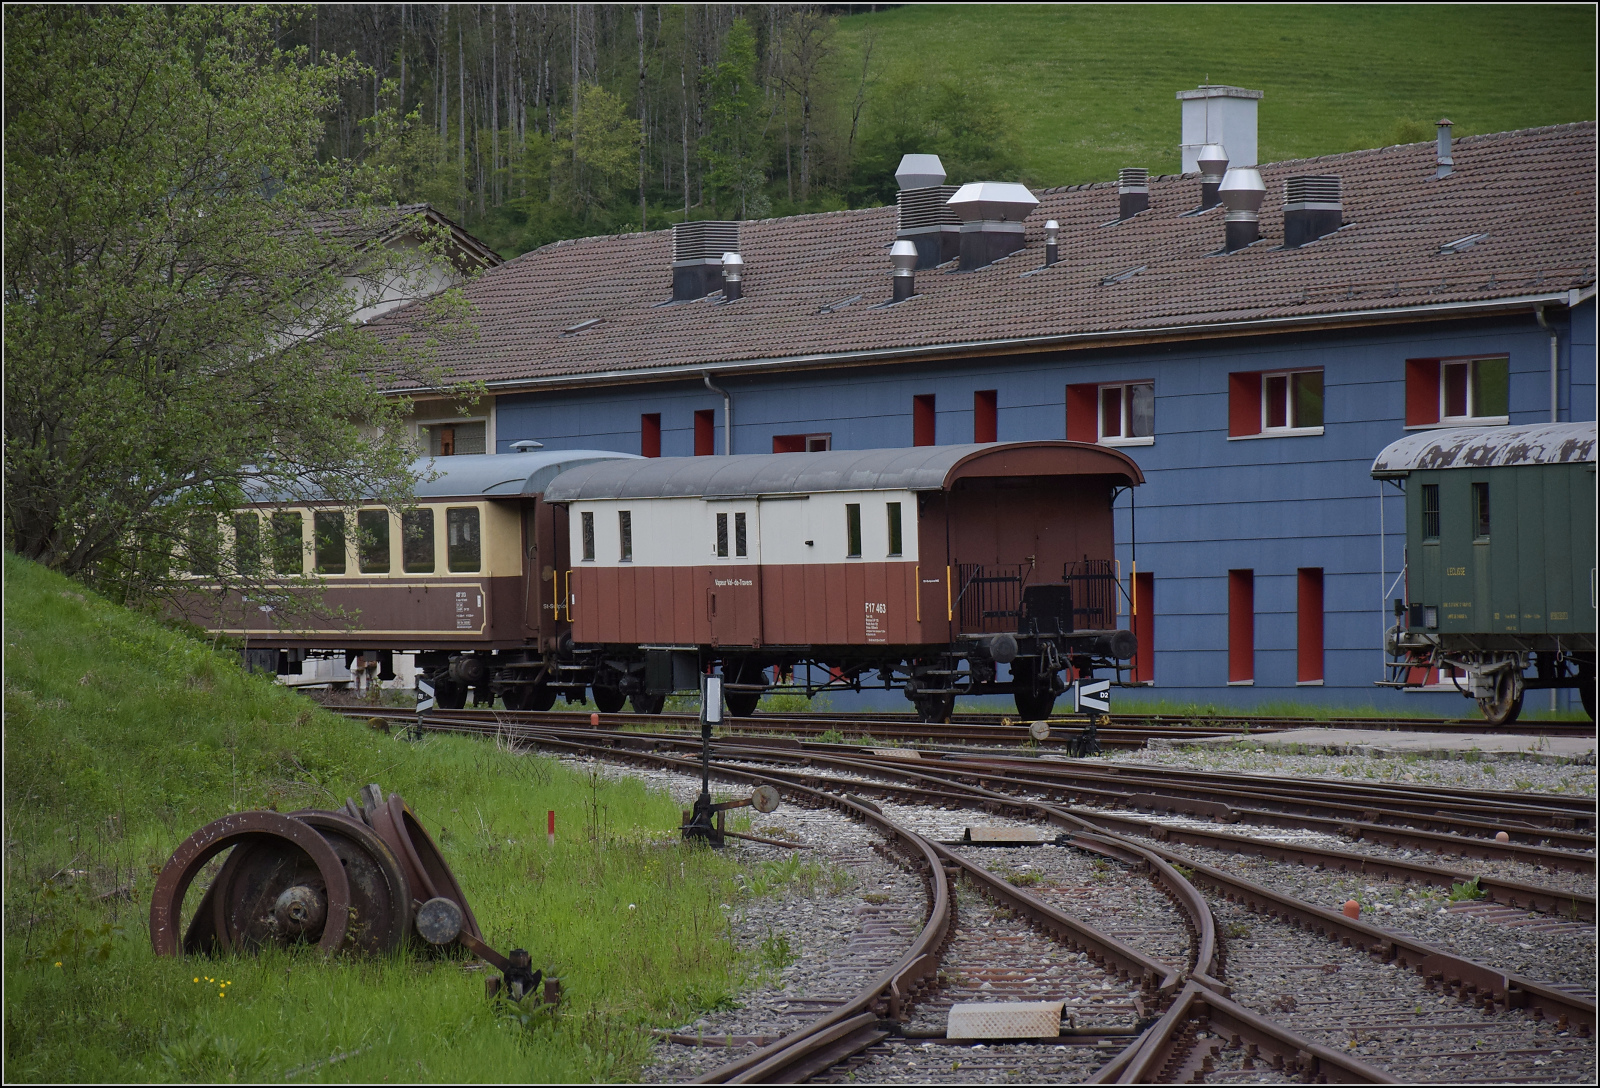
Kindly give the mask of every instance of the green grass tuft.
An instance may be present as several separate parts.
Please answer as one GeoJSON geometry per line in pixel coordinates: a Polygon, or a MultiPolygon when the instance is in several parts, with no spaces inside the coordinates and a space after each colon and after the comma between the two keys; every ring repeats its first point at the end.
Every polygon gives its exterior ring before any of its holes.
{"type": "Polygon", "coordinates": [[[519,756],[467,738],[398,739],[334,717],[196,641],[88,594],[80,587],[8,554],[5,559],[6,1068],[9,1080],[295,1080],[581,1081],[627,1079],[650,1054],[650,1028],[675,1025],[732,1001],[756,964],[730,940],[724,909],[739,894],[733,858],[677,842],[678,805],[634,780],[583,775],[540,756],[519,756]],[[188,833],[228,812],[250,808],[335,807],[369,781],[402,793],[441,844],[492,945],[529,948],[537,966],[561,976],[566,1003],[554,1020],[484,1001],[483,973],[455,961],[412,958],[321,963],[313,950],[272,952],[256,960],[159,960],[149,950],[148,913],[153,874],[188,833]],[[545,845],[545,813],[557,811],[557,843],[545,845]]]}

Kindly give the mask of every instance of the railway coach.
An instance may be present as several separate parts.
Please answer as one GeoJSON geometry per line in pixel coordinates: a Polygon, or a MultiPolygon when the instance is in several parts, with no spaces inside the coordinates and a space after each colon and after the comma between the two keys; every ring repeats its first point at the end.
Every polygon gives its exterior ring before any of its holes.
{"type": "Polygon", "coordinates": [[[1477,701],[1486,719],[1498,725],[1517,719],[1526,690],[1578,687],[1585,710],[1594,718],[1596,673],[1596,426],[1594,422],[1426,431],[1393,442],[1374,460],[1372,476],[1402,485],[1406,494],[1405,598],[1395,601],[1396,621],[1385,638],[1390,677],[1380,683],[1400,689],[1450,685],[1477,701]]]}
{"type": "Polygon", "coordinates": [[[1012,694],[1023,717],[1044,717],[1071,680],[1118,668],[1136,652],[1134,636],[1117,626],[1119,581],[1114,567],[1112,502],[1118,490],[1143,483],[1137,464],[1119,451],[1084,442],[1040,441],[850,451],[604,461],[571,468],[549,483],[543,501],[566,507],[571,562],[565,598],[575,659],[602,710],[617,710],[630,696],[636,709],[658,710],[668,693],[694,687],[699,671],[720,664],[731,713],[751,714],[762,694],[804,670],[830,687],[901,689],[925,720],[945,720],[958,695],[1012,694]]]}

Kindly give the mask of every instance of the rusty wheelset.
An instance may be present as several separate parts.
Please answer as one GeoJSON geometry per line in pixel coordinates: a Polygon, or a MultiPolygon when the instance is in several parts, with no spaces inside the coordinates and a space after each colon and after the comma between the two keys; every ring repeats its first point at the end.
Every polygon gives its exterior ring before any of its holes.
{"type": "MultiPolygon", "coordinates": [[[[230,814],[200,829],[179,845],[160,873],[152,899],[149,931],[157,955],[255,953],[264,947],[315,944],[326,954],[383,954],[409,943],[424,948],[462,947],[499,969],[505,977],[489,979],[487,991],[520,1000],[538,987],[543,973],[532,969],[530,953],[518,948],[504,956],[486,943],[462,889],[435,843],[399,794],[384,795],[376,784],[361,789],[359,803],[348,799],[342,811],[303,810],[285,815],[266,810],[230,814]],[[178,936],[185,894],[209,861],[231,849],[198,905],[181,942],[178,936]]],[[[547,1001],[560,992],[553,978],[545,986],[547,1001]]]]}

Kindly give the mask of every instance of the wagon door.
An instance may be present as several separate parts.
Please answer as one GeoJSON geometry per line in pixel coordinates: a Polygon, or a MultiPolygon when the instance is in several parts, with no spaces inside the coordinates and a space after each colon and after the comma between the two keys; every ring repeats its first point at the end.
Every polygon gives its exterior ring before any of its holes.
{"type": "Polygon", "coordinates": [[[711,539],[712,563],[707,573],[706,606],[712,645],[759,647],[762,643],[760,531],[756,504],[752,502],[708,504],[711,539]]]}

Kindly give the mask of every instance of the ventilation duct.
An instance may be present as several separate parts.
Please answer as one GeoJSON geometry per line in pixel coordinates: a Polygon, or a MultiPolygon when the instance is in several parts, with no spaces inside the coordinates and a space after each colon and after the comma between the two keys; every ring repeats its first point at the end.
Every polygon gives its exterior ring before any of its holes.
{"type": "Polygon", "coordinates": [[[1453,152],[1452,133],[1453,123],[1448,119],[1442,119],[1436,123],[1437,133],[1437,166],[1435,180],[1450,176],[1453,172],[1453,152]]]}
{"type": "Polygon", "coordinates": [[[742,278],[743,264],[742,257],[736,252],[725,252],[722,257],[722,272],[724,301],[734,301],[742,297],[742,278]]]}
{"type": "Polygon", "coordinates": [[[1046,222],[1045,227],[1046,234],[1044,248],[1044,266],[1049,267],[1056,263],[1059,258],[1058,239],[1059,225],[1057,221],[1052,219],[1046,222]]]}
{"type": "Polygon", "coordinates": [[[907,154],[902,159],[895,176],[900,188],[897,197],[897,228],[895,238],[913,243],[918,253],[916,269],[930,268],[958,256],[961,218],[947,203],[959,188],[943,184],[946,176],[939,157],[935,155],[907,154]]]}
{"type": "Polygon", "coordinates": [[[1259,239],[1259,210],[1265,194],[1265,187],[1258,171],[1248,167],[1235,167],[1228,170],[1219,187],[1219,199],[1226,209],[1224,252],[1231,252],[1247,247],[1259,239]]]}
{"type": "Polygon", "coordinates": [[[683,301],[701,298],[722,287],[723,254],[739,251],[739,223],[735,221],[695,221],[673,225],[673,301],[683,301]]]}
{"type": "Polygon", "coordinates": [[[1228,149],[1233,165],[1248,167],[1257,165],[1257,110],[1264,92],[1226,85],[1202,85],[1198,89],[1176,92],[1182,108],[1181,167],[1183,174],[1199,171],[1199,152],[1208,145],[1219,144],[1228,149]]]}
{"type": "Polygon", "coordinates": [[[893,301],[899,303],[915,295],[914,270],[918,266],[919,252],[913,241],[901,240],[894,243],[891,250],[893,301]]]}
{"type": "Polygon", "coordinates": [[[967,270],[983,267],[1023,247],[1025,241],[1023,221],[1040,202],[1026,187],[1018,183],[994,182],[979,182],[964,184],[948,202],[961,218],[960,237],[960,269],[967,270]]]}
{"type": "Polygon", "coordinates": [[[1200,210],[1207,210],[1220,203],[1218,191],[1229,164],[1227,152],[1222,145],[1213,143],[1200,148],[1197,159],[1197,164],[1200,171],[1201,195],[1200,210]]]}
{"type": "Polygon", "coordinates": [[[1342,214],[1341,178],[1329,175],[1304,175],[1286,178],[1284,193],[1284,248],[1296,248],[1339,229],[1343,225],[1342,214]]]}
{"type": "Polygon", "coordinates": [[[1148,170],[1144,168],[1124,168],[1119,171],[1118,185],[1119,199],[1118,221],[1128,219],[1148,209],[1149,205],[1148,170]]]}

